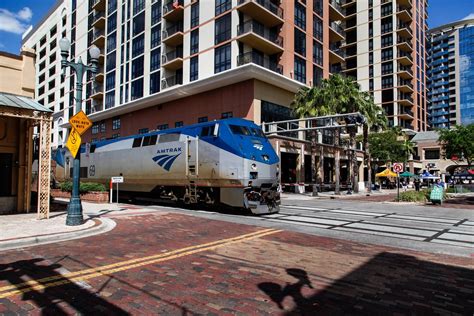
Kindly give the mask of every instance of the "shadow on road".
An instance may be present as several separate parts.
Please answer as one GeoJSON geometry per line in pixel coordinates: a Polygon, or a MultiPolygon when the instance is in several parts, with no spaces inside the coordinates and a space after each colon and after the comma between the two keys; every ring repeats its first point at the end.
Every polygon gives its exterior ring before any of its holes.
{"type": "Polygon", "coordinates": [[[57,272],[61,265],[56,263],[52,264],[44,264],[44,259],[38,258],[39,259],[22,260],[6,264],[0,264],[0,281],[6,280],[13,286],[0,292],[0,297],[3,295],[8,298],[10,292],[12,295],[22,295],[22,300],[32,302],[41,310],[41,314],[46,315],[70,315],[72,309],[80,314],[88,315],[92,314],[129,315],[127,312],[83,288],[57,272]],[[51,278],[42,282],[34,282],[24,283],[32,280],[38,280],[45,278],[51,278]]]}
{"type": "Polygon", "coordinates": [[[295,308],[291,310],[285,310],[285,315],[391,315],[396,313],[406,315],[422,315],[445,314],[474,315],[474,271],[470,269],[446,265],[420,260],[412,256],[383,252],[373,258],[362,266],[308,297],[304,297],[301,291],[304,286],[312,286],[306,272],[298,269],[287,269],[287,273],[297,278],[295,283],[282,286],[276,283],[268,282],[261,283],[257,286],[273,300],[280,309],[284,310],[283,302],[286,297],[291,297],[294,302],[295,308]]]}

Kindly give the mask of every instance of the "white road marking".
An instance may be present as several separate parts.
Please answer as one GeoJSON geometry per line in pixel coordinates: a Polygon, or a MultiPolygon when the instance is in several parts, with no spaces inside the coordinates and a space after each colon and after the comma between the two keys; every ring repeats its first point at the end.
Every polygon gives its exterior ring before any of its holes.
{"type": "Polygon", "coordinates": [[[349,224],[344,227],[351,227],[371,230],[384,231],[403,235],[406,234],[429,237],[433,235],[438,231],[434,230],[424,230],[408,228],[401,228],[381,225],[377,225],[361,223],[352,223],[354,224],[349,224]]]}
{"type": "Polygon", "coordinates": [[[474,248],[474,235],[469,235],[459,234],[448,232],[449,233],[445,233],[437,237],[436,239],[444,239],[455,240],[460,241],[473,243],[472,247],[473,246],[474,248]]]}
{"type": "Polygon", "coordinates": [[[423,241],[425,239],[424,237],[420,237],[408,235],[402,235],[394,233],[387,232],[373,231],[363,230],[347,227],[337,227],[333,229],[339,231],[341,231],[352,232],[365,234],[385,236],[398,238],[415,240],[419,241],[423,241]]]}
{"type": "Polygon", "coordinates": [[[455,241],[454,241],[438,239],[435,239],[430,242],[437,243],[452,245],[457,246],[467,247],[472,249],[474,245],[463,242],[455,241]]]}
{"type": "Polygon", "coordinates": [[[333,220],[329,219],[324,219],[311,217],[295,216],[288,216],[284,218],[286,219],[284,220],[293,220],[299,222],[309,222],[319,224],[338,225],[350,223],[350,221],[333,220]]]}

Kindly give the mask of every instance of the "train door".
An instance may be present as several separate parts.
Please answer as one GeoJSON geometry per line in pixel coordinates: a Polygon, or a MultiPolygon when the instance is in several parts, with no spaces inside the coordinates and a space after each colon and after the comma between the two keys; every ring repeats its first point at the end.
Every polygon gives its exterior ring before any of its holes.
{"type": "Polygon", "coordinates": [[[199,175],[199,156],[198,152],[199,140],[199,136],[194,139],[193,139],[188,136],[186,140],[186,175],[189,179],[193,179],[198,177],[199,175]]]}

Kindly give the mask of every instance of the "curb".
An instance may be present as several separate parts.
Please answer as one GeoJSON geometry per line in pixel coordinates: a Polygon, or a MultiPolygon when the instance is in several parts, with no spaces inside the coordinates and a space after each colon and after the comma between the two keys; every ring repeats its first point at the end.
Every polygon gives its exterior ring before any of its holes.
{"type": "Polygon", "coordinates": [[[31,247],[41,245],[60,242],[88,237],[108,232],[115,228],[116,222],[109,218],[96,218],[101,224],[94,226],[89,229],[85,229],[77,231],[41,236],[23,238],[20,240],[11,240],[0,242],[0,251],[11,250],[19,248],[31,247]]]}

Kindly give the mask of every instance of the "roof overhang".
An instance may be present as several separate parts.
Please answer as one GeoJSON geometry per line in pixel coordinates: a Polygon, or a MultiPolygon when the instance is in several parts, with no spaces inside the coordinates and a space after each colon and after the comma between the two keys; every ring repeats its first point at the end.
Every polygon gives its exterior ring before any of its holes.
{"type": "MultiPolygon", "coordinates": [[[[125,114],[153,106],[176,100],[201,93],[230,85],[252,79],[262,81],[288,91],[295,93],[305,85],[299,82],[255,64],[247,64],[233,69],[222,72],[213,76],[182,85],[178,85],[155,94],[130,102],[88,115],[89,119],[93,121],[98,121],[125,114]]],[[[69,127],[69,122],[60,126],[65,128],[69,127]]]]}

